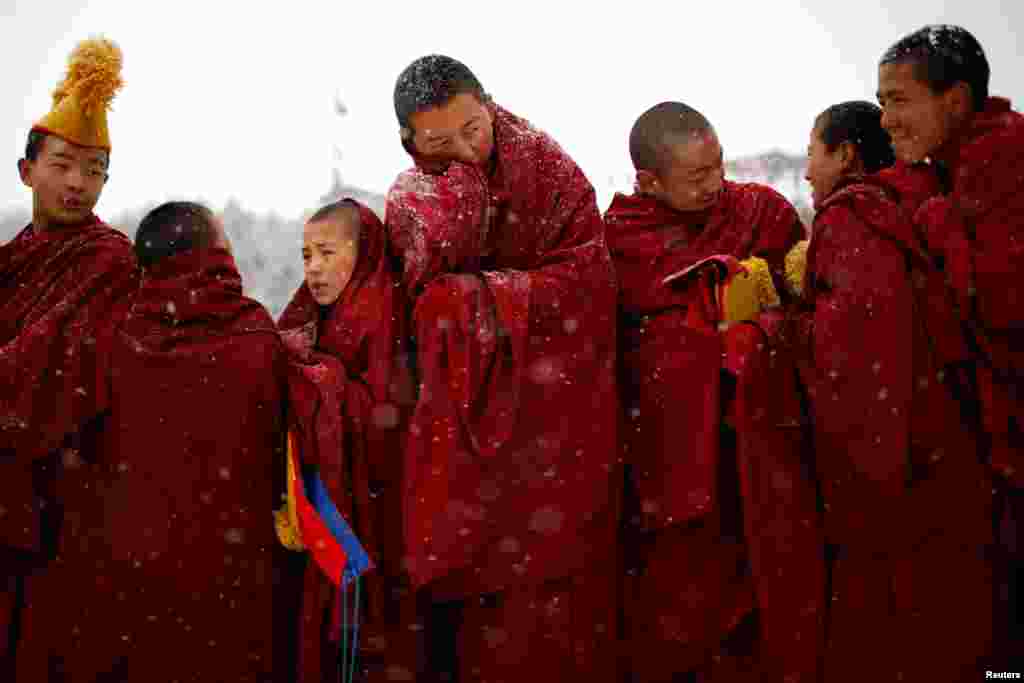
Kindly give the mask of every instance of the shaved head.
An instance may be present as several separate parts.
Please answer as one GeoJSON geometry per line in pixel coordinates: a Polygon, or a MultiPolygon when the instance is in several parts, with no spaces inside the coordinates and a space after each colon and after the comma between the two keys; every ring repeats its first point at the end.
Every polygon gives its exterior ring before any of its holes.
{"type": "Polygon", "coordinates": [[[135,249],[138,260],[142,267],[148,267],[172,255],[197,248],[220,246],[228,246],[216,218],[210,209],[200,204],[186,201],[171,201],[151,210],[141,221],[135,237],[135,249]]]}
{"type": "Polygon", "coordinates": [[[343,226],[348,233],[342,237],[351,238],[358,238],[361,228],[361,219],[359,209],[355,203],[348,199],[343,199],[321,207],[307,220],[307,224],[326,222],[330,221],[338,226],[343,226]]]}
{"type": "Polygon", "coordinates": [[[636,171],[647,171],[657,174],[664,170],[671,161],[671,150],[673,146],[684,143],[713,130],[711,124],[701,113],[685,104],[678,102],[663,102],[650,108],[637,119],[631,131],[629,141],[630,155],[636,171]]]}

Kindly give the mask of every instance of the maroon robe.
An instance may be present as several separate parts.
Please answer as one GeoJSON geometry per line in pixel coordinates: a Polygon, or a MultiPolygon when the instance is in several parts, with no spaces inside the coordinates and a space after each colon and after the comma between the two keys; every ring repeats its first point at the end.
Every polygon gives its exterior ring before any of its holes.
{"type": "Polygon", "coordinates": [[[168,257],[148,269],[113,342],[110,362],[109,415],[86,428],[79,452],[65,451],[58,493],[66,508],[58,555],[47,571],[29,580],[24,638],[18,656],[19,682],[54,680],[91,681],[104,674],[126,681],[248,681],[293,680],[288,671],[274,677],[274,598],[280,594],[272,573],[275,541],[270,510],[280,492],[274,490],[275,472],[282,471],[284,351],[271,317],[259,303],[242,295],[241,282],[230,253],[221,249],[198,249],[168,257]]]}
{"type": "Polygon", "coordinates": [[[1024,282],[1020,275],[1024,265],[1024,116],[1012,110],[1008,100],[990,97],[984,110],[974,115],[964,130],[934,156],[947,169],[949,180],[948,194],[928,201],[915,216],[930,251],[942,260],[964,321],[968,323],[979,349],[978,385],[982,401],[984,426],[992,441],[990,459],[997,472],[1018,486],[1024,479],[1024,297],[1024,282]]]}
{"type": "Polygon", "coordinates": [[[49,506],[46,529],[57,520],[55,500],[47,500],[54,473],[53,451],[85,420],[103,410],[104,393],[98,390],[98,378],[102,376],[110,311],[114,302],[135,287],[135,261],[129,239],[92,217],[86,224],[40,232],[29,226],[0,248],[0,673],[7,658],[9,620],[16,608],[14,575],[44,560],[39,553],[52,551],[53,538],[45,538],[41,504],[49,506]]]}
{"type": "Polygon", "coordinates": [[[870,178],[846,180],[819,208],[809,249],[804,292],[810,311],[801,318],[802,334],[795,336],[807,360],[805,378],[814,418],[816,462],[825,508],[825,532],[837,555],[832,567],[825,672],[826,681],[901,680],[976,680],[991,645],[991,577],[984,550],[991,541],[991,493],[986,472],[946,381],[944,368],[965,358],[966,351],[947,298],[941,296],[941,275],[933,268],[905,213],[882,181],[870,178]]]}
{"type": "Polygon", "coordinates": [[[815,674],[822,580],[813,489],[802,465],[800,411],[793,366],[773,344],[778,316],[765,314],[753,324],[737,324],[720,334],[716,314],[704,305],[709,281],[698,277],[685,287],[665,287],[663,279],[713,255],[766,258],[780,292],[786,252],[805,234],[795,210],[781,195],[764,186],[726,182],[721,198],[711,210],[688,215],[673,211],[651,197],[617,195],[605,216],[610,246],[619,276],[624,327],[622,349],[623,390],[630,426],[625,445],[637,504],[635,523],[646,532],[628,531],[626,545],[636,570],[627,580],[625,651],[637,680],[668,680],[680,672],[697,670],[728,681],[744,673],[753,680],[772,679],[812,680],[815,674]],[[743,625],[742,633],[755,632],[746,652],[730,635],[758,606],[759,629],[743,625]],[[721,449],[723,405],[735,434],[735,444],[721,449]],[[722,369],[736,386],[723,401],[722,369]],[[739,656],[719,658],[720,647],[739,656]]]}
{"type": "MultiPolygon", "coordinates": [[[[999,551],[1003,558],[1002,572],[1010,570],[1009,581],[1018,585],[1009,591],[1019,593],[1024,564],[1020,530],[1024,524],[1024,288],[1021,273],[1024,269],[1024,116],[1012,109],[1008,100],[990,96],[983,111],[976,113],[962,132],[934,155],[937,165],[947,170],[946,195],[929,200],[914,217],[931,253],[941,260],[975,349],[976,385],[980,399],[981,429],[985,436],[987,457],[997,478],[996,525],[1000,532],[999,551]]],[[[1024,650],[1019,606],[1005,605],[1017,623],[1015,641],[1003,647],[1008,654],[1024,650]]]]}
{"type": "Polygon", "coordinates": [[[615,279],[592,186],[570,157],[549,137],[524,120],[494,106],[494,168],[488,177],[477,168],[455,163],[438,175],[417,167],[401,173],[389,192],[386,218],[390,237],[403,263],[402,282],[414,300],[412,314],[419,388],[407,450],[405,528],[409,571],[416,586],[427,586],[434,600],[467,599],[459,638],[464,679],[508,680],[523,675],[591,680],[613,677],[614,591],[582,587],[611,582],[617,520],[616,449],[618,411],[615,382],[615,279]],[[529,642],[547,646],[532,660],[498,657],[471,625],[488,621],[512,642],[503,651],[525,653],[529,642]],[[542,633],[560,628],[566,618],[574,624],[572,653],[565,640],[542,639],[542,633]],[[496,604],[472,596],[506,591],[496,604]],[[556,613],[538,607],[549,598],[562,606],[556,613]]]}
{"type": "MultiPolygon", "coordinates": [[[[358,205],[362,226],[355,272],[337,301],[329,307],[319,307],[305,283],[299,288],[278,322],[291,355],[290,388],[290,424],[299,438],[305,463],[317,467],[332,497],[377,566],[365,578],[365,601],[361,607],[360,668],[370,680],[401,680],[402,671],[414,676],[418,667],[414,601],[402,571],[402,462],[401,439],[412,399],[411,379],[406,363],[405,298],[389,268],[385,228],[372,210],[358,205]]],[[[301,636],[300,681],[334,681],[340,633],[337,622],[339,594],[313,562],[306,569],[301,636]]]]}

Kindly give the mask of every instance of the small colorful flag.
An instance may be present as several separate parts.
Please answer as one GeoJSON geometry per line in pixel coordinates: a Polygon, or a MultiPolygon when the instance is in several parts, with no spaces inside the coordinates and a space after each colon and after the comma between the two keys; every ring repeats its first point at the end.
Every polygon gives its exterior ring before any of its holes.
{"type": "Polygon", "coordinates": [[[285,508],[275,512],[277,533],[283,545],[292,550],[309,552],[326,576],[338,587],[342,626],[340,659],[342,670],[342,681],[351,681],[355,671],[358,640],[360,589],[359,577],[375,566],[369,556],[331,498],[327,489],[315,468],[302,466],[294,432],[289,431],[287,443],[287,503],[285,508]],[[351,609],[348,604],[348,583],[354,583],[354,597],[351,609]],[[348,647],[348,633],[352,631],[352,647],[348,647]]]}

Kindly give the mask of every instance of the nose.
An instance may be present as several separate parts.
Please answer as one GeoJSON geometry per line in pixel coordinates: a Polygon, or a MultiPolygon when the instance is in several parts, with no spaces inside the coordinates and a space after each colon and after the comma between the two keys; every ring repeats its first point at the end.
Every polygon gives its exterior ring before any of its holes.
{"type": "Polygon", "coordinates": [[[894,125],[895,123],[895,118],[892,113],[890,109],[883,107],[880,121],[882,128],[889,132],[894,125]]]}
{"type": "Polygon", "coordinates": [[[85,171],[77,165],[72,165],[72,167],[65,177],[68,189],[78,192],[84,191],[85,187],[85,171]]]}

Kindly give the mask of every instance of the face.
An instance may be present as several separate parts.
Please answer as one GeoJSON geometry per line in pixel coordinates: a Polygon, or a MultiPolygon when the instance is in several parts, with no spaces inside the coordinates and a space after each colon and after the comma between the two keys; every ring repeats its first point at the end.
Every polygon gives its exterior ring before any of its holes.
{"type": "Polygon", "coordinates": [[[847,172],[850,166],[850,147],[847,143],[840,145],[830,152],[821,137],[821,127],[817,124],[811,132],[808,148],[808,160],[805,178],[812,187],[812,198],[814,208],[819,208],[821,204],[831,193],[839,181],[847,172]]]}
{"type": "Polygon", "coordinates": [[[413,145],[417,153],[428,161],[445,162],[457,161],[482,167],[489,163],[493,150],[493,120],[491,111],[472,94],[465,93],[454,96],[446,105],[413,114],[409,120],[414,133],[413,145]]]}
{"type": "Polygon", "coordinates": [[[351,278],[356,265],[358,254],[358,231],[347,216],[335,215],[320,221],[305,224],[302,255],[304,264],[305,280],[317,304],[326,305],[333,304],[344,290],[351,278]]]}
{"type": "Polygon", "coordinates": [[[36,160],[21,159],[18,165],[22,182],[33,190],[33,225],[39,229],[82,223],[89,217],[98,201],[107,178],[107,152],[101,149],[80,147],[55,136],[47,136],[36,160]]]}
{"type": "Polygon", "coordinates": [[[689,139],[669,142],[669,164],[658,174],[640,170],[637,175],[637,184],[641,192],[655,197],[677,211],[689,212],[709,209],[716,203],[721,193],[724,179],[723,150],[713,129],[694,133],[689,139]]]}
{"type": "Polygon", "coordinates": [[[877,96],[883,111],[882,124],[892,138],[894,150],[898,158],[909,163],[918,162],[935,153],[950,139],[957,125],[967,114],[969,90],[965,84],[959,83],[942,93],[934,93],[926,83],[917,79],[914,73],[914,65],[910,63],[890,63],[879,66],[879,84],[877,96]]]}

